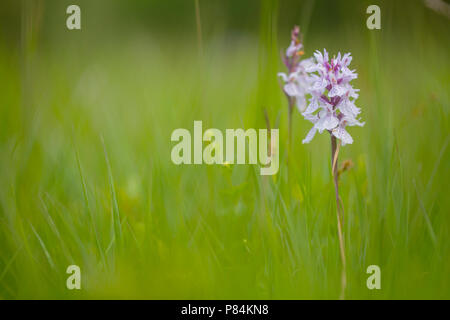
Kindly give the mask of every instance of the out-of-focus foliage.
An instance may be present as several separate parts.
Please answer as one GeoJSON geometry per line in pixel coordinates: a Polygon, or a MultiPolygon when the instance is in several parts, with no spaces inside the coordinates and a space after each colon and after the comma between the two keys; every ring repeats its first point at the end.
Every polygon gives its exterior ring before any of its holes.
{"type": "Polygon", "coordinates": [[[341,193],[345,214],[344,230],[348,268],[347,298],[450,298],[449,198],[445,190],[450,178],[449,157],[450,28],[448,19],[425,7],[421,1],[380,1],[382,30],[369,31],[366,27],[368,1],[199,1],[202,38],[199,48],[194,0],[152,1],[0,1],[0,298],[338,298],[340,263],[331,175],[329,136],[321,135],[310,145],[300,144],[310,126],[295,112],[291,160],[286,164],[287,106],[275,73],[283,70],[279,52],[289,44],[289,30],[297,23],[304,33],[306,57],[325,46],[330,53],[352,52],[352,66],[359,74],[354,86],[361,89],[358,101],[366,127],[349,129],[356,142],[341,149],[339,161],[351,160],[352,166],[341,174],[341,193]],[[170,159],[170,133],[178,127],[192,129],[194,120],[203,120],[204,128],[265,128],[264,108],[273,126],[280,127],[280,173],[272,177],[261,177],[257,166],[175,166],[170,159]],[[70,31],[65,28],[66,7],[75,2],[82,8],[82,31],[70,31]],[[67,265],[79,264],[82,274],[82,291],[72,292],[65,287],[67,265]],[[381,266],[382,290],[372,292],[366,288],[366,267],[373,264],[381,266]]]}

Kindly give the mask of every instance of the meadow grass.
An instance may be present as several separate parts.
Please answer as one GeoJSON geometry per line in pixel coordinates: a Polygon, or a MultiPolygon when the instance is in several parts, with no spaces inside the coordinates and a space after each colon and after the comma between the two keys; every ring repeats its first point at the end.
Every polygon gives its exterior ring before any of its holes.
{"type": "MultiPolygon", "coordinates": [[[[300,144],[311,125],[294,111],[292,151],[287,163],[287,106],[275,74],[283,70],[278,52],[288,44],[288,34],[277,29],[276,9],[266,3],[262,10],[259,38],[241,36],[230,40],[219,35],[203,38],[202,55],[198,55],[197,37],[165,41],[142,32],[102,41],[76,36],[35,49],[0,46],[0,249],[0,298],[43,298],[302,299],[306,298],[335,299],[339,297],[341,272],[328,134],[317,136],[311,145],[300,144]],[[280,172],[274,176],[260,176],[258,166],[175,166],[170,159],[170,133],[177,128],[193,129],[193,120],[203,120],[204,128],[265,128],[264,109],[273,126],[280,128],[280,172]],[[66,267],[72,263],[81,266],[82,290],[66,290],[66,267]]],[[[408,15],[383,20],[384,33],[343,27],[324,33],[314,31],[314,22],[305,27],[306,56],[324,47],[333,53],[350,51],[359,76],[354,85],[361,90],[357,104],[367,125],[349,129],[356,142],[340,149],[340,163],[349,158],[354,166],[340,176],[340,191],[344,212],[344,234],[347,259],[347,299],[419,298],[450,298],[449,197],[445,186],[449,183],[450,137],[449,109],[450,97],[449,23],[445,18],[413,8],[414,24],[403,30],[408,15]],[[381,268],[381,290],[366,289],[366,268],[373,263],[381,268]]],[[[313,21],[315,17],[302,17],[303,21],[313,21]]]]}

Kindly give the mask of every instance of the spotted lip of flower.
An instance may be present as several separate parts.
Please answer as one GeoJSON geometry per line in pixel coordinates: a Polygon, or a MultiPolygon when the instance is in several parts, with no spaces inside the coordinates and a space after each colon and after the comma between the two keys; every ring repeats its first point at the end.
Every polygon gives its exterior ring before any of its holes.
{"type": "Polygon", "coordinates": [[[325,130],[329,131],[332,135],[341,140],[342,145],[353,143],[353,139],[345,129],[348,126],[361,126],[365,125],[356,118],[361,111],[354,102],[358,97],[358,89],[354,89],[349,82],[357,77],[355,71],[348,68],[352,58],[349,52],[342,56],[338,52],[338,56],[330,60],[327,52],[324,48],[324,54],[317,50],[314,54],[315,62],[308,65],[305,70],[309,75],[312,85],[306,90],[311,96],[310,103],[306,109],[302,114],[305,118],[314,124],[313,128],[309,131],[302,143],[309,143],[312,139],[318,130],[320,134],[325,130]]]}

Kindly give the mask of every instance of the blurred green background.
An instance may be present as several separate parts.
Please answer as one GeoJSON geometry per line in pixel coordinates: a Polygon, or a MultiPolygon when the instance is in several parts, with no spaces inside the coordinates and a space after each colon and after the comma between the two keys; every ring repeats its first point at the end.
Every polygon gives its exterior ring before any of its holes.
{"type": "Polygon", "coordinates": [[[324,47],[332,54],[352,52],[352,66],[359,74],[353,85],[361,90],[357,105],[362,108],[363,128],[349,128],[355,144],[341,148],[340,161],[351,160],[354,166],[341,175],[340,190],[344,208],[344,233],[347,256],[347,299],[450,298],[449,196],[445,188],[449,181],[450,26],[448,17],[426,7],[423,1],[297,1],[277,0],[229,1],[199,0],[199,16],[195,0],[150,1],[4,0],[0,3],[0,298],[63,299],[83,298],[232,299],[335,299],[339,297],[341,264],[339,253],[328,134],[319,135],[308,145],[300,144],[311,124],[294,112],[291,160],[287,164],[287,102],[278,85],[277,72],[285,70],[279,55],[290,43],[290,29],[298,23],[303,33],[306,57],[324,47]],[[280,172],[274,176],[260,176],[258,166],[176,166],[170,161],[171,132],[178,127],[193,130],[193,120],[202,120],[204,128],[266,128],[265,109],[272,126],[280,128],[280,172]],[[66,7],[72,3],[81,6],[82,30],[69,31],[66,27],[66,7]],[[82,291],[66,289],[66,267],[72,263],[81,267],[82,291]],[[381,7],[381,30],[366,29],[366,8],[373,3],[381,7]],[[381,290],[366,289],[366,268],[373,263],[381,267],[381,290]]]}

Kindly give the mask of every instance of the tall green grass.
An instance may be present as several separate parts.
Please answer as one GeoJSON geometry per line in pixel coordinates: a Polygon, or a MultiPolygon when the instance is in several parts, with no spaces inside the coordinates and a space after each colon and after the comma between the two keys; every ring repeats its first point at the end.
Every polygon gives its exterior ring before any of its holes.
{"type": "MultiPolygon", "coordinates": [[[[64,41],[51,41],[34,48],[25,37],[20,48],[0,44],[0,262],[0,298],[199,298],[268,299],[339,298],[341,268],[331,173],[329,137],[323,133],[307,145],[300,144],[310,127],[297,111],[294,116],[291,160],[286,164],[287,106],[275,76],[283,68],[278,53],[289,41],[287,30],[278,29],[283,4],[265,0],[259,9],[259,37],[243,34],[230,40],[223,31],[203,36],[203,55],[199,57],[196,36],[184,39],[156,37],[146,29],[101,40],[67,33],[64,41]],[[258,166],[175,166],[170,159],[170,133],[177,128],[193,129],[193,120],[203,120],[204,127],[227,128],[265,128],[264,109],[274,127],[280,128],[280,172],[274,176],[260,176],[258,166]],[[66,267],[72,263],[81,266],[82,290],[66,290],[66,267]]],[[[360,27],[337,24],[335,30],[314,31],[322,23],[312,1],[305,3],[305,11],[293,23],[305,24],[306,55],[324,47],[333,53],[350,51],[359,76],[354,85],[362,90],[358,101],[366,127],[350,129],[355,144],[341,148],[340,160],[350,159],[355,165],[341,176],[340,191],[344,206],[344,233],[347,257],[347,298],[450,298],[449,198],[447,194],[450,131],[449,114],[450,91],[448,21],[416,3],[407,8],[396,5],[383,7],[382,31],[367,31],[362,10],[360,27]],[[381,290],[366,289],[366,268],[373,263],[381,267],[381,290]],[[406,27],[411,16],[415,22],[406,27]]],[[[45,39],[45,28],[38,37],[45,39]]]]}

